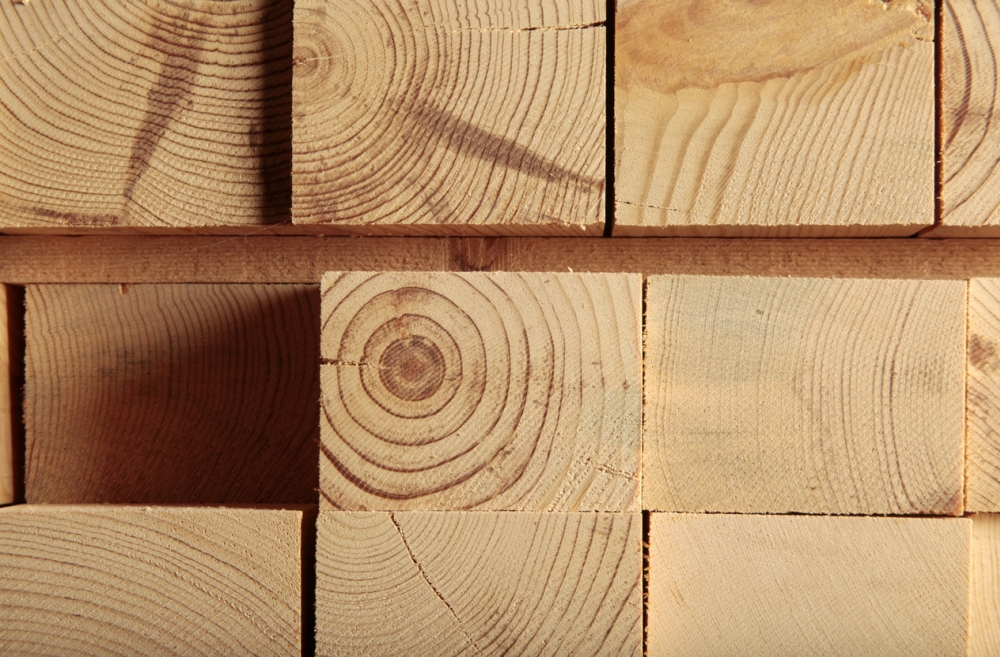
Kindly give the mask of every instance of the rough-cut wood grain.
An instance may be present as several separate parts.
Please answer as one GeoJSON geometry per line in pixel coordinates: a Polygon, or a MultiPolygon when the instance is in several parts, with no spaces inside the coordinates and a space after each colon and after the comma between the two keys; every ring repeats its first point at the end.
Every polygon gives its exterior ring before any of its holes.
{"type": "Polygon", "coordinates": [[[969,657],[994,657],[1000,653],[1000,514],[977,514],[972,516],[972,523],[970,579],[970,646],[969,657]]]}
{"type": "Polygon", "coordinates": [[[638,511],[641,392],[640,360],[641,284],[638,275],[330,272],[322,281],[322,398],[320,479],[324,505],[346,510],[452,509],[638,511]]]}
{"type": "Polygon", "coordinates": [[[751,655],[773,657],[797,655],[928,655],[965,657],[968,642],[970,521],[963,518],[879,518],[651,514],[648,628],[649,657],[751,655]]]}
{"type": "Polygon", "coordinates": [[[943,215],[941,225],[928,233],[936,237],[977,236],[1000,237],[1000,146],[997,106],[1000,101],[997,50],[1000,46],[1000,7],[995,0],[943,0],[942,76],[940,85],[943,112],[940,121],[942,140],[943,215]]]}
{"type": "Polygon", "coordinates": [[[315,286],[32,286],[27,291],[26,494],[28,502],[215,503],[315,502],[317,485],[319,294],[315,286]]]}
{"type": "Polygon", "coordinates": [[[960,514],[963,508],[965,335],[966,283],[955,281],[919,281],[695,277],[652,277],[648,284],[645,345],[643,507],[663,511],[794,512],[870,514],[960,514]]]}
{"type": "Polygon", "coordinates": [[[0,283],[0,505],[15,502],[14,425],[14,406],[11,386],[12,380],[11,371],[9,330],[8,325],[8,287],[0,283]]]}
{"type": "Polygon", "coordinates": [[[616,121],[616,236],[645,234],[753,236],[911,235],[934,221],[934,112],[931,7],[929,0],[783,0],[775,2],[699,2],[695,0],[620,0],[616,17],[615,109],[616,121]]]}
{"type": "Polygon", "coordinates": [[[486,512],[423,513],[419,512],[379,513],[320,512],[317,541],[317,655],[642,655],[641,522],[639,514],[490,513],[486,512]]]}
{"type": "Polygon", "coordinates": [[[0,600],[0,650],[6,655],[202,655],[225,654],[281,655],[300,654],[302,642],[302,578],[301,551],[303,526],[311,514],[306,510],[23,505],[0,510],[0,600]]]}
{"type": "Polygon", "coordinates": [[[290,202],[292,1],[276,0],[119,2],[112,0],[46,0],[42,2],[2,2],[0,10],[0,227],[52,227],[56,228],[258,226],[288,219],[290,202]]]}
{"type": "Polygon", "coordinates": [[[293,96],[293,220],[299,224],[325,224],[371,234],[601,234],[604,228],[605,158],[605,0],[470,1],[461,3],[418,0],[299,0],[295,6],[295,40],[293,96]]]}
{"type": "Polygon", "coordinates": [[[1000,240],[979,239],[921,240],[900,239],[864,240],[657,238],[612,239],[534,238],[426,238],[268,237],[239,238],[197,237],[76,237],[0,236],[0,280],[15,283],[318,283],[326,271],[364,270],[541,271],[628,272],[647,274],[738,275],[860,278],[950,279],[962,280],[974,277],[1000,277],[1000,240]]]}
{"type": "Polygon", "coordinates": [[[969,296],[967,411],[967,432],[968,436],[967,457],[966,508],[973,512],[1000,511],[1000,279],[974,279],[970,281],[969,296]]]}

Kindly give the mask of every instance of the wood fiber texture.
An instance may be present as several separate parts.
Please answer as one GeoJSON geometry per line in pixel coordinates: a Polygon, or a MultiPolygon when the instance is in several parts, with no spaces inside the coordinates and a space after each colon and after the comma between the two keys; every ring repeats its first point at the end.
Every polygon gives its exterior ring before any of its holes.
{"type": "Polygon", "coordinates": [[[301,548],[304,510],[22,505],[0,510],[0,630],[0,650],[5,655],[197,655],[230,654],[277,655],[300,654],[302,643],[302,581],[301,548]]]}
{"type": "Polygon", "coordinates": [[[319,295],[316,286],[168,285],[160,286],[30,286],[27,292],[26,417],[26,498],[30,503],[315,503],[317,481],[319,392],[318,359],[319,295]]]}
{"type": "Polygon", "coordinates": [[[457,510],[638,511],[641,416],[641,285],[639,275],[331,272],[324,277],[322,288],[322,399],[320,480],[324,507],[351,510],[457,510]]]}
{"type": "Polygon", "coordinates": [[[11,385],[13,381],[11,371],[12,364],[10,360],[11,350],[8,321],[8,287],[0,283],[0,504],[9,504],[15,501],[14,424],[14,399],[11,385]]]}
{"type": "Polygon", "coordinates": [[[125,2],[110,0],[45,0],[43,2],[0,2],[0,170],[0,227],[83,229],[121,227],[149,229],[265,225],[288,220],[290,199],[292,0],[238,0],[231,2],[192,0],[125,2]]]}
{"type": "Polygon", "coordinates": [[[942,159],[942,222],[930,234],[936,237],[978,236],[983,237],[1000,237],[1000,173],[997,166],[1000,161],[1000,127],[997,120],[997,108],[1000,97],[997,50],[1000,46],[1000,7],[995,0],[942,0],[942,71],[940,85],[942,112],[940,119],[942,159]]]}
{"type": "Polygon", "coordinates": [[[934,222],[934,58],[932,6],[928,0],[783,0],[775,2],[699,2],[695,0],[622,0],[617,5],[615,45],[615,153],[616,235],[759,236],[870,236],[911,235],[934,222]]]}
{"type": "Polygon", "coordinates": [[[374,234],[601,234],[604,228],[605,160],[605,2],[601,0],[557,0],[444,2],[440,0],[299,0],[295,7],[296,36],[293,93],[293,219],[296,224],[323,224],[350,231],[374,234]]]}
{"type": "Polygon", "coordinates": [[[974,279],[970,281],[969,302],[967,409],[967,432],[966,509],[973,512],[1000,511],[1000,279],[974,279]]]}
{"type": "Polygon", "coordinates": [[[661,514],[651,516],[648,624],[648,657],[682,656],[686,657],[834,655],[865,657],[872,655],[927,655],[965,657],[968,645],[970,520],[962,518],[899,518],[661,514]]]}
{"type": "Polygon", "coordinates": [[[643,484],[643,508],[660,511],[852,514],[962,514],[965,439],[964,414],[966,283],[959,281],[857,280],[712,277],[650,277],[646,297],[643,484]]]}
{"type": "Polygon", "coordinates": [[[990,657],[1000,654],[1000,514],[974,514],[972,518],[970,593],[971,606],[970,611],[970,644],[969,657],[990,657]]]}
{"type": "Polygon", "coordinates": [[[320,512],[317,542],[317,655],[346,655],[636,655],[642,655],[641,521],[639,514],[570,513],[418,512],[320,512]]]}

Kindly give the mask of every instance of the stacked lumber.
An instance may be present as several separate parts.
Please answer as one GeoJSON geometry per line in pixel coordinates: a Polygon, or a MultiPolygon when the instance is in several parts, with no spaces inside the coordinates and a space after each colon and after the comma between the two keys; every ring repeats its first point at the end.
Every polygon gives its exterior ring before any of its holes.
{"type": "Polygon", "coordinates": [[[317,540],[317,649],[320,654],[642,654],[641,518],[638,514],[641,410],[640,353],[641,297],[638,275],[330,272],[322,280],[322,327],[321,508],[317,540]]]}

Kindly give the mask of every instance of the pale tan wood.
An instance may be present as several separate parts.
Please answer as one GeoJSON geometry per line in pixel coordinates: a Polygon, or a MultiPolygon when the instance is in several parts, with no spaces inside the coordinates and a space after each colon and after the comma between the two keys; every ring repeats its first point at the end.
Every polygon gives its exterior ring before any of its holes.
{"type": "Polygon", "coordinates": [[[292,0],[240,0],[224,3],[195,0],[125,3],[112,0],[48,0],[32,3],[0,3],[0,204],[0,227],[54,227],[58,228],[256,226],[289,219],[290,187],[292,0]]]}
{"type": "Polygon", "coordinates": [[[1000,279],[974,279],[970,281],[969,296],[967,412],[967,457],[966,508],[973,512],[1000,511],[1000,279]]]}
{"type": "Polygon", "coordinates": [[[968,643],[970,521],[963,518],[897,518],[659,514],[651,515],[649,567],[648,650],[649,657],[752,655],[775,657],[787,655],[929,655],[965,657],[968,643]]]}
{"type": "Polygon", "coordinates": [[[1000,653],[1000,515],[992,514],[977,514],[972,516],[970,591],[970,644],[969,657],[993,657],[1000,653]]]}
{"type": "Polygon", "coordinates": [[[934,54],[930,0],[783,0],[776,2],[699,2],[695,0],[620,0],[616,16],[615,139],[616,235],[753,236],[909,236],[934,222],[934,54]]]}
{"type": "Polygon", "coordinates": [[[302,533],[309,514],[306,509],[198,508],[21,505],[0,510],[0,630],[4,655],[199,655],[234,654],[279,655],[300,654],[302,645],[302,533]]]}
{"type": "Polygon", "coordinates": [[[317,655],[642,655],[641,520],[639,514],[568,513],[416,512],[330,512],[320,512],[317,541],[317,655]]]}
{"type": "Polygon", "coordinates": [[[293,93],[293,221],[298,224],[325,224],[369,234],[440,234],[600,235],[604,230],[606,53],[604,0],[545,0],[453,3],[440,0],[299,0],[295,6],[295,42],[293,93]]]}
{"type": "Polygon", "coordinates": [[[316,502],[319,395],[319,294],[316,286],[171,285],[157,286],[77,286],[29,286],[26,302],[26,499],[35,503],[213,503],[316,502]]]}
{"type": "Polygon", "coordinates": [[[939,237],[973,236],[1000,237],[1000,175],[997,170],[1000,135],[995,113],[1000,94],[996,52],[1000,44],[1000,8],[995,0],[943,0],[942,17],[942,72],[940,86],[942,101],[941,129],[943,204],[941,225],[929,233],[939,237]]]}
{"type": "Polygon", "coordinates": [[[964,414],[966,283],[959,281],[925,281],[694,277],[650,277],[646,295],[643,482],[643,508],[664,511],[793,512],[848,514],[962,514],[965,435],[964,414]]]}
{"type": "Polygon", "coordinates": [[[646,238],[588,240],[569,238],[436,238],[256,237],[245,239],[206,237],[82,237],[0,236],[0,280],[19,283],[318,283],[326,271],[374,270],[531,271],[631,272],[646,274],[739,275],[859,278],[947,279],[962,280],[974,277],[1000,277],[1000,240],[979,239],[929,240],[895,239],[869,240],[646,238]]]}
{"type": "Polygon", "coordinates": [[[322,283],[322,395],[320,485],[324,507],[352,510],[459,510],[638,511],[641,404],[641,284],[639,275],[498,273],[330,272],[322,283]]]}
{"type": "Polygon", "coordinates": [[[8,290],[6,285],[0,284],[0,504],[9,504],[15,502],[15,493],[13,412],[14,406],[11,387],[12,381],[10,355],[10,346],[8,322],[8,290]]]}

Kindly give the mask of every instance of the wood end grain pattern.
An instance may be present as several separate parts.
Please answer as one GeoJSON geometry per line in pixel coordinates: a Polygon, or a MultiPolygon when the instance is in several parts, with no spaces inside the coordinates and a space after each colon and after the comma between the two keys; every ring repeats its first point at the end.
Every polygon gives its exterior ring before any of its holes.
{"type": "Polygon", "coordinates": [[[605,2],[550,0],[452,3],[416,1],[300,0],[295,7],[296,36],[293,93],[293,221],[298,224],[323,224],[375,234],[439,234],[600,235],[604,229],[605,159],[605,2]]]}
{"type": "Polygon", "coordinates": [[[21,505],[0,510],[0,642],[5,655],[220,654],[289,655],[301,652],[302,583],[300,548],[305,511],[299,510],[91,506],[21,505]]]}
{"type": "Polygon", "coordinates": [[[641,392],[640,360],[641,288],[639,275],[494,273],[328,272],[322,283],[322,350],[321,487],[324,508],[355,510],[456,510],[460,509],[638,511],[641,392]]]}
{"type": "Polygon", "coordinates": [[[970,520],[962,518],[885,518],[652,513],[650,547],[648,655],[654,656],[715,657],[719,655],[942,655],[964,657],[969,646],[970,520]]]}
{"type": "Polygon", "coordinates": [[[865,1],[700,2],[694,0],[625,0],[617,4],[615,47],[615,177],[616,235],[827,237],[911,235],[934,223],[934,54],[931,4],[922,0],[865,1]]]}
{"type": "Polygon", "coordinates": [[[0,6],[0,151],[5,155],[0,171],[0,227],[79,229],[104,228],[179,228],[225,226],[255,227],[290,219],[292,0],[238,0],[230,3],[193,0],[124,3],[111,0],[48,0],[34,3],[3,2],[0,6]]]}
{"type": "Polygon", "coordinates": [[[26,413],[26,496],[29,503],[306,503],[316,502],[319,378],[319,295],[317,286],[194,285],[76,286],[29,286],[27,293],[26,413]]]}
{"type": "Polygon", "coordinates": [[[494,512],[328,512],[320,512],[317,547],[317,655],[490,655],[513,654],[550,655],[642,655],[641,523],[639,514],[494,512]]]}
{"type": "Polygon", "coordinates": [[[646,294],[643,507],[656,511],[853,514],[962,514],[965,438],[964,424],[966,283],[961,281],[929,281],[650,276],[646,294]]]}
{"type": "Polygon", "coordinates": [[[1000,279],[971,279],[969,291],[967,418],[966,509],[972,512],[1000,512],[1000,279]]]}

